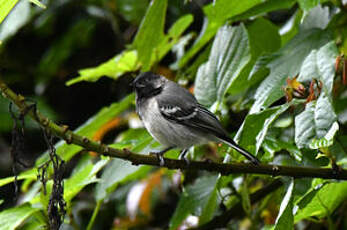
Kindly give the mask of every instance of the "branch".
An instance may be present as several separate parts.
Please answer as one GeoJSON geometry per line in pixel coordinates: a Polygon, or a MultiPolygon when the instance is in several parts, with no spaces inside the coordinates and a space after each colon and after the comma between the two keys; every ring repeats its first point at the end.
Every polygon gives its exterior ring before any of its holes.
{"type": "MultiPolygon", "coordinates": [[[[220,173],[224,175],[234,173],[257,174],[263,174],[275,176],[288,176],[296,178],[308,177],[315,178],[336,179],[347,180],[347,170],[342,169],[336,170],[329,168],[298,167],[294,166],[287,166],[263,164],[256,166],[250,163],[235,163],[229,164],[209,162],[191,161],[188,166],[184,160],[180,160],[164,158],[165,162],[163,166],[170,169],[184,169],[203,170],[220,173]]],[[[156,166],[160,166],[160,162],[157,157],[150,155],[144,155],[132,152],[126,149],[118,149],[112,148],[74,133],[65,125],[58,125],[44,116],[37,110],[30,109],[30,106],[25,101],[24,96],[15,94],[0,78],[0,89],[2,92],[3,96],[15,103],[22,112],[27,112],[30,117],[32,118],[42,126],[49,130],[55,135],[65,140],[67,144],[74,144],[83,147],[85,150],[97,152],[101,155],[124,159],[129,161],[136,165],[142,164],[156,166]]]]}
{"type": "MultiPolygon", "coordinates": [[[[243,216],[245,212],[242,206],[242,201],[239,201],[237,204],[230,209],[220,215],[215,217],[210,221],[202,225],[195,228],[191,228],[191,229],[200,230],[206,230],[220,228],[224,228],[232,218],[235,218],[243,216]]],[[[254,204],[276,190],[281,186],[283,185],[283,184],[280,179],[276,179],[266,186],[251,194],[250,197],[250,201],[252,205],[254,204]]]]}

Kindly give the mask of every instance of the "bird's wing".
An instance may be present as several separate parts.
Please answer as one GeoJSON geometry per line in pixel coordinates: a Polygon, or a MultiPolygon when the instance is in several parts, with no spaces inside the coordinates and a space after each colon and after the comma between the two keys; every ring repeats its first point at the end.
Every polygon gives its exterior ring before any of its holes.
{"type": "Polygon", "coordinates": [[[224,130],[216,116],[208,110],[201,105],[197,103],[193,96],[193,100],[185,98],[187,100],[180,100],[183,99],[179,96],[175,97],[167,97],[163,96],[156,99],[161,113],[165,118],[169,120],[204,132],[212,134],[218,137],[226,136],[226,131],[224,130]]]}

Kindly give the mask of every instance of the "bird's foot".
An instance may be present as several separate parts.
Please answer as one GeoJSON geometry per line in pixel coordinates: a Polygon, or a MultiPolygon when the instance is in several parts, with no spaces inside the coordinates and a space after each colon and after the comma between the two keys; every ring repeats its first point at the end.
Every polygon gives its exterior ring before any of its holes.
{"type": "Polygon", "coordinates": [[[183,149],[180,154],[179,156],[179,160],[182,160],[183,159],[188,166],[190,164],[190,160],[188,159],[186,155],[187,155],[188,151],[188,149],[183,149]]]}
{"type": "Polygon", "coordinates": [[[169,148],[165,148],[164,150],[157,152],[150,152],[150,155],[156,155],[158,159],[159,163],[159,164],[161,167],[165,165],[164,157],[163,157],[165,153],[175,147],[167,147],[169,148]]]}

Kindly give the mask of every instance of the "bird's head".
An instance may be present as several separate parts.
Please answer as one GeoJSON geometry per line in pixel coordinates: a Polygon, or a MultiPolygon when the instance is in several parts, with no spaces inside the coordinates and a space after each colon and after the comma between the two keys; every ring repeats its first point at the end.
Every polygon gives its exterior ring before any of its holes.
{"type": "Polygon", "coordinates": [[[137,95],[144,98],[148,98],[156,95],[160,93],[163,90],[166,80],[167,82],[166,78],[165,78],[160,75],[150,72],[145,72],[140,74],[139,74],[132,83],[132,85],[134,88],[137,95]]]}

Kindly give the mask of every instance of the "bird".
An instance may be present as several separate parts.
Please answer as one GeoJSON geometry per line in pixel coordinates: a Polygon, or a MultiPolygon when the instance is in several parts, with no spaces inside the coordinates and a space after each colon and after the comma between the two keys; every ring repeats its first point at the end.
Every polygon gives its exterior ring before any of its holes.
{"type": "Polygon", "coordinates": [[[249,161],[255,165],[259,165],[260,161],[256,157],[234,142],[228,135],[225,129],[224,129],[215,115],[202,105],[198,103],[197,99],[186,89],[161,75],[150,72],[142,72],[136,77],[132,83],[135,93],[136,111],[150,135],[164,147],[163,151],[155,152],[158,158],[161,166],[164,165],[163,155],[170,149],[177,148],[182,150],[179,158],[184,160],[189,164],[186,154],[191,146],[205,144],[209,142],[223,142],[239,152],[246,157],[249,161]]]}

